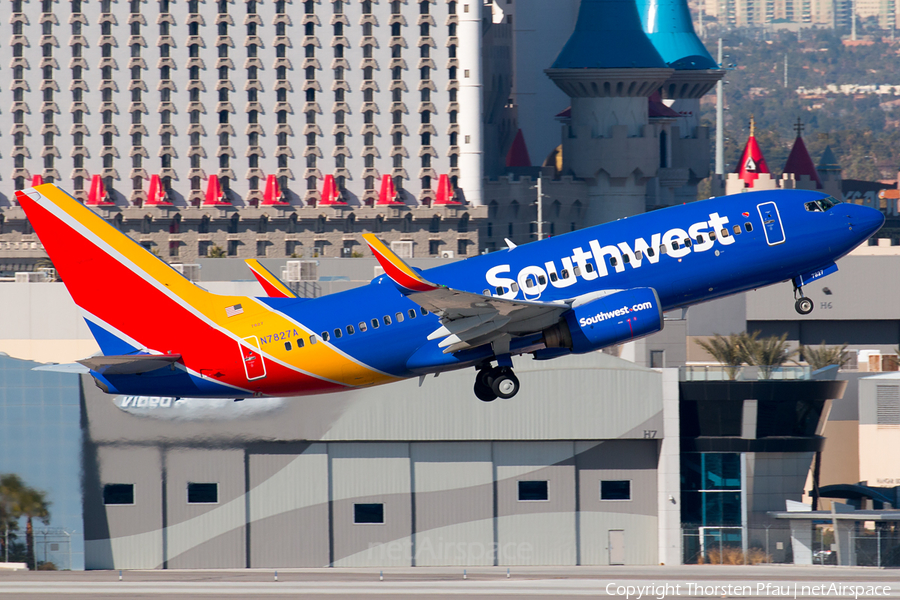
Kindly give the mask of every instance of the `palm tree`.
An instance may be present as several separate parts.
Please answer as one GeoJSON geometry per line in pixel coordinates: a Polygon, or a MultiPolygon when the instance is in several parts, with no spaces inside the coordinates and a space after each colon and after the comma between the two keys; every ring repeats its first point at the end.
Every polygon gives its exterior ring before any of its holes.
{"type": "Polygon", "coordinates": [[[729,380],[735,380],[740,367],[748,361],[748,349],[754,342],[758,332],[754,332],[751,336],[743,332],[726,336],[718,334],[707,340],[695,340],[698,344],[724,366],[729,380]]]}
{"type": "Polygon", "coordinates": [[[4,527],[4,560],[8,563],[9,555],[9,535],[11,522],[15,522],[21,514],[19,511],[19,501],[26,487],[20,476],[13,474],[0,475],[0,514],[4,527]]]}
{"type": "Polygon", "coordinates": [[[770,336],[766,338],[756,339],[759,332],[753,332],[753,343],[748,346],[748,363],[758,366],[760,370],[760,379],[769,380],[773,371],[788,361],[795,352],[789,349],[786,341],[787,333],[780,336],[770,336]]]}
{"type": "Polygon", "coordinates": [[[830,365],[837,365],[839,369],[843,367],[850,361],[850,357],[846,353],[848,346],[846,343],[841,346],[826,346],[824,340],[820,346],[809,346],[801,345],[799,350],[800,354],[814,371],[824,368],[830,365]]]}
{"type": "Polygon", "coordinates": [[[32,568],[36,570],[36,561],[34,553],[34,541],[33,518],[37,518],[41,520],[43,524],[48,525],[50,521],[50,516],[49,507],[51,503],[46,498],[46,493],[32,488],[27,488],[22,492],[19,508],[20,515],[27,517],[26,530],[26,561],[31,564],[32,568]]]}

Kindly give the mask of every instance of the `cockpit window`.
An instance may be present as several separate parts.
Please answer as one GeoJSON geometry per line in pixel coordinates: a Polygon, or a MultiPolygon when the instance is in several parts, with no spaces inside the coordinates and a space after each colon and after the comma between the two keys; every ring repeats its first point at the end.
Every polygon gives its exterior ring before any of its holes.
{"type": "Polygon", "coordinates": [[[836,199],[830,196],[805,203],[805,209],[810,212],[824,212],[832,208],[838,203],[836,199]]]}

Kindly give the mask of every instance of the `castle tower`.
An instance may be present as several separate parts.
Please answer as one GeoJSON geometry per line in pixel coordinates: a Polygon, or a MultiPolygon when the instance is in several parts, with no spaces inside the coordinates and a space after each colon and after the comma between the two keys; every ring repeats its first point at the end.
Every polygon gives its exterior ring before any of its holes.
{"type": "Polygon", "coordinates": [[[812,159],[807,150],[801,135],[804,126],[798,117],[797,123],[794,126],[797,133],[795,141],[784,168],[784,174],[790,174],[796,182],[796,187],[802,189],[822,189],[823,185],[812,159]]]}
{"type": "Polygon", "coordinates": [[[743,180],[744,187],[753,188],[756,181],[761,175],[769,175],[770,172],[758,143],[755,137],[755,121],[751,116],[750,127],[750,134],[749,136],[736,171],[739,179],[743,180]]]}
{"type": "Polygon", "coordinates": [[[725,73],[713,59],[695,32],[686,0],[636,0],[643,30],[668,67],[675,70],[660,90],[664,102],[680,115],[671,128],[671,160],[661,166],[660,180],[661,194],[656,203],[676,204],[696,200],[698,183],[709,175],[710,142],[707,127],[700,126],[700,99],[712,89],[725,73]]]}
{"type": "Polygon", "coordinates": [[[826,146],[820,159],[817,169],[822,185],[822,190],[832,196],[839,200],[843,200],[842,183],[842,170],[830,146],[826,146]]]}
{"type": "Polygon", "coordinates": [[[571,120],[563,126],[563,175],[572,175],[587,181],[587,206],[581,226],[593,225],[644,212],[647,180],[658,175],[660,148],[657,127],[649,122],[648,99],[673,73],[643,31],[634,0],[582,0],[574,31],[552,66],[544,72],[571,98],[571,120]]]}

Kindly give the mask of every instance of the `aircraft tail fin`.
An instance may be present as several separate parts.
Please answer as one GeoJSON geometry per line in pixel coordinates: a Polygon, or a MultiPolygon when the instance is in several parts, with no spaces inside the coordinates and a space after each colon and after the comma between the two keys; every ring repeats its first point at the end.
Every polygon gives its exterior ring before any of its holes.
{"type": "Polygon", "coordinates": [[[404,294],[431,291],[441,287],[426,280],[422,277],[373,234],[362,234],[367,243],[387,275],[404,294]]]}
{"type": "Polygon", "coordinates": [[[149,351],[166,355],[175,350],[165,346],[177,343],[176,331],[182,335],[198,335],[209,327],[207,313],[215,310],[217,304],[227,305],[232,298],[211,294],[196,286],[169,265],[108,223],[101,217],[53,184],[44,184],[16,192],[17,198],[55,267],[105,355],[125,355],[149,351]]]}
{"type": "Polygon", "coordinates": [[[295,298],[299,297],[289,287],[264,266],[256,259],[245,259],[245,262],[248,266],[269,297],[295,298]]]}

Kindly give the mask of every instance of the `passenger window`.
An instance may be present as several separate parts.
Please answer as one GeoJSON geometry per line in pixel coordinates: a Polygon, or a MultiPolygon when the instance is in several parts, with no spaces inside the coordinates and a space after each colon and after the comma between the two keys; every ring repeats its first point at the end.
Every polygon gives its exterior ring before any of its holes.
{"type": "Polygon", "coordinates": [[[624,263],[626,264],[630,263],[630,257],[628,254],[624,254],[622,258],[624,263]]]}
{"type": "Polygon", "coordinates": [[[318,341],[316,336],[314,335],[310,335],[310,344],[316,344],[317,342],[318,341]]]}
{"type": "Polygon", "coordinates": [[[383,321],[385,325],[389,325],[393,323],[392,322],[390,316],[386,315],[383,317],[383,321]]]}
{"type": "MultiPolygon", "coordinates": [[[[489,289],[485,289],[484,291],[483,289],[483,295],[486,296],[490,296],[491,294],[489,289]]],[[[411,308],[411,312],[413,312],[412,310],[411,308]]]]}
{"type": "Polygon", "coordinates": [[[737,234],[741,234],[741,230],[740,225],[734,225],[733,228],[734,234],[739,235],[737,234]]]}
{"type": "Polygon", "coordinates": [[[397,312],[395,315],[395,322],[399,323],[404,321],[404,317],[402,312],[397,312]]]}
{"type": "Polygon", "coordinates": [[[367,326],[365,322],[359,322],[358,325],[359,331],[362,332],[366,332],[367,330],[367,326]]]}
{"type": "Polygon", "coordinates": [[[673,240],[671,243],[671,246],[673,250],[677,250],[679,249],[679,245],[677,240],[673,240]]]}
{"type": "Polygon", "coordinates": [[[692,245],[691,239],[687,238],[684,241],[684,245],[685,247],[690,248],[692,245]]]}
{"type": "Polygon", "coordinates": [[[549,276],[551,282],[556,282],[558,279],[556,272],[551,272],[550,271],[549,276]]]}
{"type": "Polygon", "coordinates": [[[563,279],[567,279],[569,276],[568,270],[567,269],[563,269],[561,272],[561,278],[563,279]]]}
{"type": "Polygon", "coordinates": [[[373,318],[371,321],[371,322],[373,329],[375,329],[379,328],[380,324],[379,320],[377,318],[373,318]]]}
{"type": "Polygon", "coordinates": [[[592,273],[594,270],[594,268],[592,264],[591,263],[587,263],[585,267],[585,269],[588,273],[592,273]]]}
{"type": "Polygon", "coordinates": [[[510,287],[511,291],[516,292],[520,291],[517,283],[512,283],[512,284],[510,287]]]}
{"type": "Polygon", "coordinates": [[[617,266],[618,261],[617,261],[616,257],[612,256],[610,256],[610,265],[614,267],[617,266]]]}
{"type": "MultiPolygon", "coordinates": [[[[417,315],[415,309],[410,309],[409,308],[408,313],[411,319],[415,319],[417,315]]],[[[489,291],[485,290],[485,295],[489,295],[489,291]]]]}
{"type": "Polygon", "coordinates": [[[286,351],[291,351],[292,349],[292,345],[290,341],[286,341],[284,345],[286,351]]]}
{"type": "Polygon", "coordinates": [[[353,335],[355,332],[355,330],[353,326],[351,325],[347,325],[346,327],[348,335],[353,335]]]}
{"type": "Polygon", "coordinates": [[[298,349],[304,347],[304,340],[302,337],[298,337],[296,341],[298,349]]]}
{"type": "Polygon", "coordinates": [[[577,266],[573,268],[573,275],[577,277],[581,275],[581,270],[579,266],[577,266]]]}
{"type": "Polygon", "coordinates": [[[504,288],[500,286],[499,285],[496,289],[496,294],[499,296],[504,294],[504,288]]]}
{"type": "MultiPolygon", "coordinates": [[[[642,252],[641,250],[637,250],[636,252],[635,250],[635,259],[638,260],[642,260],[642,252]]],[[[652,249],[648,249],[648,255],[652,256],[652,249]]]]}
{"type": "Polygon", "coordinates": [[[342,330],[341,328],[338,328],[334,329],[334,336],[337,340],[338,339],[342,337],[342,330]]]}
{"type": "Polygon", "coordinates": [[[713,230],[709,235],[709,238],[711,241],[716,239],[716,234],[713,230]]]}
{"type": "Polygon", "coordinates": [[[533,281],[530,277],[526,279],[525,283],[525,287],[530,288],[535,286],[533,285],[535,285],[533,281]]]}
{"type": "Polygon", "coordinates": [[[745,230],[748,232],[752,232],[753,228],[752,224],[750,222],[746,222],[744,225],[745,230]]]}
{"type": "Polygon", "coordinates": [[[423,316],[426,316],[428,313],[427,309],[423,308],[425,307],[420,307],[420,311],[423,316]]]}
{"type": "Polygon", "coordinates": [[[662,255],[667,254],[667,246],[663,244],[661,244],[659,248],[659,252],[661,256],[662,255]]]}
{"type": "Polygon", "coordinates": [[[703,244],[704,240],[702,235],[697,235],[696,239],[696,243],[701,244],[703,244]]]}
{"type": "Polygon", "coordinates": [[[720,233],[723,238],[725,238],[729,237],[729,233],[727,228],[723,228],[720,233]]]}
{"type": "Polygon", "coordinates": [[[327,342],[330,338],[329,333],[326,331],[324,331],[320,333],[322,340],[327,342]]]}
{"type": "Polygon", "coordinates": [[[541,276],[538,276],[538,283],[541,285],[546,285],[547,281],[545,277],[543,275],[539,275],[541,276]]]}

